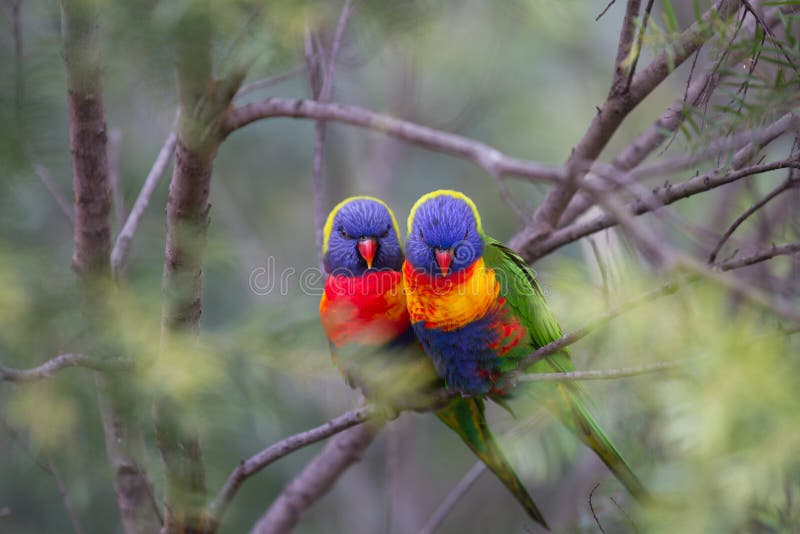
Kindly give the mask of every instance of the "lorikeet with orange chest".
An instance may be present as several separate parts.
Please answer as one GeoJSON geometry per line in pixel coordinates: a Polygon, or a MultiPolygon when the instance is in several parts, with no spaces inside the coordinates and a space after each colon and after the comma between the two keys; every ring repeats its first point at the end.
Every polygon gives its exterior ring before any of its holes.
{"type": "MultiPolygon", "coordinates": [[[[410,317],[414,329],[447,387],[469,395],[488,396],[502,403],[511,395],[511,386],[505,374],[518,368],[520,361],[536,349],[560,338],[562,333],[529,267],[517,254],[498,241],[484,234],[479,213],[473,201],[458,191],[440,190],[423,195],[413,206],[408,219],[408,238],[403,271],[410,317]]],[[[647,495],[646,490],[586,408],[583,390],[575,383],[540,383],[525,385],[524,392],[538,402],[547,403],[566,426],[597,454],[626,488],[639,499],[647,495]]],[[[533,373],[562,372],[574,370],[567,350],[562,350],[539,361],[523,371],[533,373]]]]}
{"type": "MultiPolygon", "coordinates": [[[[334,361],[352,386],[360,388],[368,399],[382,403],[412,405],[430,398],[430,393],[443,384],[415,336],[409,320],[401,270],[404,258],[399,241],[397,224],[390,209],[380,200],[364,196],[348,198],[336,206],[328,216],[324,229],[323,252],[324,267],[328,274],[320,304],[320,318],[330,344],[334,361]]],[[[484,415],[484,404],[480,398],[455,398],[435,412],[437,417],[460,436],[469,447],[504,484],[533,519],[546,526],[544,519],[522,483],[506,459],[490,430],[484,415]]]]}

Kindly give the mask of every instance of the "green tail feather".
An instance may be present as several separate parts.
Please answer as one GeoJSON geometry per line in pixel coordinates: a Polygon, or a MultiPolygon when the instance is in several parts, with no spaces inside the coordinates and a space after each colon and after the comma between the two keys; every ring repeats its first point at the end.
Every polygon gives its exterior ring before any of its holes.
{"type": "MultiPolygon", "coordinates": [[[[517,394],[523,390],[527,396],[538,404],[545,404],[551,412],[586,445],[594,451],[626,489],[641,503],[651,498],[649,493],[588,410],[584,401],[584,390],[579,383],[535,383],[517,389],[517,394]]],[[[558,353],[541,360],[526,370],[534,373],[551,372],[564,372],[574,369],[566,353],[558,353]]]]}
{"type": "Polygon", "coordinates": [[[460,398],[452,401],[444,408],[436,413],[437,417],[460,436],[469,447],[500,480],[524,508],[532,519],[541,524],[544,528],[549,529],[546,521],[514,470],[508,462],[490,430],[484,414],[484,404],[481,399],[473,398],[460,398]]]}
{"type": "Polygon", "coordinates": [[[559,410],[560,420],[582,440],[587,446],[591,448],[606,465],[615,476],[636,499],[641,502],[649,499],[649,493],[619,452],[597,423],[575,391],[571,391],[570,387],[559,384],[558,388],[566,402],[566,407],[559,410]]]}

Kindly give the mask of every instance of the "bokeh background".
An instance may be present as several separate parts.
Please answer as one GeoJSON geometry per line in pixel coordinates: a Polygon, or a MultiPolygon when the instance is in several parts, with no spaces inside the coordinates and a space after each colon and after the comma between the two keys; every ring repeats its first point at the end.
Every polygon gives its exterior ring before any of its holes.
{"type": "MultiPolygon", "coordinates": [[[[489,416],[511,461],[558,532],[622,531],[686,532],[789,531],[800,526],[798,471],[800,384],[798,340],[780,334],[776,317],[751,308],[710,283],[699,282],[620,317],[571,348],[578,369],[606,369],[667,360],[689,361],[680,371],[586,384],[598,419],[649,487],[665,496],[662,503],[645,509],[633,502],[597,459],[539,408],[519,399],[515,418],[493,406],[489,416]]],[[[168,376],[138,372],[130,384],[144,400],[165,386],[187,400],[181,412],[201,429],[208,485],[213,495],[239,460],[272,443],[353,408],[357,399],[331,363],[316,311],[322,281],[304,271],[316,268],[312,179],[313,121],[270,118],[235,133],[220,148],[213,177],[211,222],[204,265],[202,335],[186,349],[168,376]],[[264,275],[275,280],[274,288],[263,292],[264,275]]],[[[605,3],[575,0],[431,1],[361,1],[348,27],[336,70],[334,100],[355,104],[484,141],[508,154],[561,165],[607,95],[624,1],[596,20],[605,3]]],[[[27,368],[59,353],[80,351],[86,327],[78,312],[79,295],[71,269],[72,227],[32,169],[32,161],[45,167],[60,192],[70,199],[71,174],[64,72],[60,53],[59,8],[55,1],[22,0],[22,100],[17,99],[11,2],[0,13],[0,364],[27,368]]],[[[92,373],[74,368],[37,384],[0,384],[0,532],[69,532],[63,497],[66,493],[85,532],[121,532],[103,440],[92,373]]],[[[406,413],[384,431],[363,457],[302,520],[297,532],[415,532],[475,461],[459,439],[428,415],[406,413]]],[[[121,188],[129,208],[173,123],[177,103],[170,32],[189,2],[101,2],[100,37],[108,127],[118,134],[121,188]]],[[[330,122],[325,157],[324,203],[327,209],[352,193],[379,196],[394,207],[401,227],[415,198],[435,188],[459,189],[476,200],[488,232],[505,241],[524,224],[502,201],[492,178],[473,165],[368,131],[330,122]]],[[[220,77],[244,62],[251,62],[247,82],[302,66],[305,23],[336,20],[339,2],[213,2],[214,64],[220,77]]],[[[534,268],[565,331],[576,328],[613,306],[665,282],[619,234],[613,231],[597,239],[612,275],[604,285],[590,248],[578,242],[537,261],[534,268]]],[[[131,249],[131,257],[105,328],[128,355],[145,358],[158,353],[167,175],[154,195],[131,249]]],[[[537,529],[494,477],[484,474],[443,523],[440,532],[533,532],[537,529]]],[[[317,443],[281,460],[246,482],[225,519],[222,532],[245,532],[286,484],[322,446],[317,443]]],[[[631,114],[606,151],[613,156],[682,92],[690,66],[688,61],[631,114]]],[[[706,2],[677,1],[667,7],[657,1],[641,65],[662,49],[671,24],[686,28],[706,2]]],[[[302,73],[236,101],[242,103],[267,96],[309,97],[308,78],[302,73]]],[[[662,223],[662,237],[690,254],[708,248],[684,227],[662,223]]],[[[712,220],[709,200],[694,198],[676,205],[675,212],[700,226],[712,220]]],[[[666,155],[688,152],[720,133],[711,120],[702,135],[678,134],[666,155]]],[[[516,201],[531,212],[547,188],[511,179],[508,184],[516,201]]],[[[159,496],[163,490],[162,467],[147,425],[147,467],[159,496]]],[[[783,241],[798,236],[797,208],[784,214],[783,241]]],[[[754,193],[766,191],[780,180],[777,173],[752,178],[754,193]]],[[[766,270],[784,278],[797,264],[779,257],[766,270]]],[[[747,124],[758,124],[769,111],[766,103],[745,111],[747,124]]],[[[732,203],[740,211],[753,200],[744,193],[732,203]]],[[[790,150],[790,138],[769,148],[776,154],[790,150]]],[[[707,65],[715,50],[709,45],[697,62],[707,65]]],[[[149,402],[132,407],[149,421],[149,402]]],[[[744,236],[756,233],[756,220],[742,227],[744,236]]],[[[796,304],[796,282],[785,291],[796,304]]]]}

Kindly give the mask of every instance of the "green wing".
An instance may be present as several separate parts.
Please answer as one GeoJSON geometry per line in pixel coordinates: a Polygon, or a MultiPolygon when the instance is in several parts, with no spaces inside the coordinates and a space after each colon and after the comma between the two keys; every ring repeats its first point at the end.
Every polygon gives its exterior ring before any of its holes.
{"type": "Polygon", "coordinates": [[[469,447],[498,478],[507,488],[524,508],[532,519],[549,529],[548,525],[538,508],[514,470],[509,463],[490,430],[484,414],[484,402],[478,398],[456,398],[435,414],[445,424],[458,434],[469,447]]]}
{"type": "MultiPolygon", "coordinates": [[[[485,236],[484,260],[487,266],[494,269],[501,285],[501,293],[514,313],[530,333],[532,346],[518,350],[516,354],[510,354],[509,367],[513,367],[530,352],[562,337],[562,332],[531,270],[522,258],[502,243],[485,236]]],[[[633,496],[640,500],[648,497],[647,491],[619,452],[602,430],[586,407],[584,400],[585,393],[577,383],[560,383],[531,384],[527,389],[533,398],[549,404],[564,424],[595,452],[633,496]]],[[[565,372],[574,370],[568,351],[564,349],[537,362],[524,371],[534,373],[565,372]]]]}

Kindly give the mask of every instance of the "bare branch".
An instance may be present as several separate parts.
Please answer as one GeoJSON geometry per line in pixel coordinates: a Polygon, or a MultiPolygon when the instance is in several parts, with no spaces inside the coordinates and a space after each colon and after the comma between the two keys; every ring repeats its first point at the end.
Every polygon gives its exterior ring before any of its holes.
{"type": "Polygon", "coordinates": [[[41,164],[33,161],[31,164],[35,173],[58,205],[61,211],[71,224],[74,224],[74,218],[72,206],[70,204],[63,195],[57,185],[51,178],[46,168],[41,164]]]}
{"type": "Polygon", "coordinates": [[[655,0],[648,0],[644,13],[637,39],[636,47],[633,51],[633,56],[625,84],[625,91],[629,90],[641,52],[647,27],[654,1],[655,0]]]}
{"type": "MultiPolygon", "coordinates": [[[[346,25],[352,9],[352,0],[345,0],[338,21],[330,52],[327,58],[327,64],[321,60],[324,53],[321,49],[316,50],[318,57],[314,57],[313,42],[309,30],[306,31],[306,61],[313,93],[316,101],[324,103],[329,101],[333,90],[333,81],[338,53],[346,25]],[[324,74],[320,82],[317,76],[316,63],[326,66],[324,74]]],[[[323,228],[326,212],[324,198],[324,166],[325,142],[327,129],[325,120],[318,120],[315,125],[315,142],[313,160],[313,187],[315,235],[319,267],[323,270],[323,259],[322,255],[323,241],[323,228]]]]}
{"type": "Polygon", "coordinates": [[[769,202],[784,192],[798,185],[798,179],[793,177],[793,173],[794,169],[791,169],[788,177],[785,181],[748,208],[731,224],[717,243],[709,256],[708,263],[711,264],[715,263],[718,254],[723,246],[741,224],[757,211],[764,207],[769,202]]]}
{"type": "Polygon", "coordinates": [[[17,369],[0,366],[0,381],[7,381],[15,383],[27,383],[49,378],[63,369],[73,367],[79,367],[101,371],[129,370],[133,368],[133,362],[125,359],[101,359],[77,353],[65,353],[57,356],[31,369],[17,369]]]}
{"type": "Polygon", "coordinates": [[[610,0],[603,10],[599,13],[595,19],[596,22],[605,15],[608,10],[613,6],[616,0],[610,0]]]}
{"type": "Polygon", "coordinates": [[[587,370],[553,373],[534,373],[522,375],[516,378],[518,382],[529,382],[552,381],[560,382],[575,381],[605,380],[631,377],[684,367],[691,362],[686,360],[681,361],[675,361],[655,362],[636,367],[627,367],[615,369],[601,370],[587,370]]]}
{"type": "MultiPolygon", "coordinates": [[[[638,165],[665,141],[669,132],[675,132],[694,108],[706,101],[719,83],[725,79],[727,73],[737,69],[721,69],[733,65],[742,60],[750,50],[749,46],[735,48],[736,44],[754,37],[756,21],[749,17],[741,32],[735,32],[717,61],[700,76],[694,77],[687,86],[683,96],[676,99],[659,117],[654,123],[614,157],[612,165],[620,170],[629,171],[638,165]],[[742,35],[737,40],[736,33],[742,35]]],[[[560,219],[559,226],[563,226],[573,221],[593,204],[591,196],[582,191],[576,194],[560,219]]],[[[768,22],[772,27],[780,22],[782,8],[778,7],[770,10],[766,16],[768,22]]]]}
{"type": "MultiPolygon", "coordinates": [[[[766,164],[755,165],[724,173],[717,170],[697,176],[676,185],[666,184],[654,190],[653,195],[658,201],[659,205],[666,205],[738,180],[753,175],[784,168],[798,168],[800,164],[796,161],[783,160],[766,164]]],[[[618,220],[613,214],[605,214],[584,222],[577,222],[553,232],[534,244],[519,241],[525,238],[519,234],[509,243],[513,248],[522,249],[523,258],[530,262],[578,239],[616,225],[618,220]]],[[[628,211],[633,215],[640,215],[651,211],[647,201],[636,201],[628,204],[628,211]]]]}
{"type": "Polygon", "coordinates": [[[578,190],[578,182],[582,180],[588,170],[584,162],[596,160],[627,115],[662,82],[672,71],[695,52],[710,36],[708,29],[712,19],[719,18],[726,19],[737,11],[738,2],[719,0],[701,19],[690,26],[664,51],[657,56],[645,69],[634,76],[628,91],[617,93],[612,92],[592,121],[584,135],[575,147],[566,163],[566,180],[549,191],[533,215],[533,223],[521,232],[517,240],[526,246],[519,251],[528,254],[527,249],[555,228],[567,205],[578,190]]]}
{"type": "MultiPolygon", "coordinates": [[[[250,477],[254,475],[272,463],[299,449],[320,441],[354,426],[358,425],[378,415],[379,411],[375,407],[365,406],[346,413],[328,421],[322,425],[286,438],[268,447],[247,459],[240,462],[230,475],[209,509],[212,520],[218,525],[222,518],[228,505],[235,496],[240,486],[250,477]]],[[[216,530],[216,525],[211,530],[216,530]]]]}
{"type": "Polygon", "coordinates": [[[339,434],[326,444],[324,448],[283,491],[250,531],[254,534],[269,534],[290,532],[306,510],[330,490],[333,484],[349,466],[360,460],[362,453],[371,443],[383,425],[379,420],[371,424],[357,426],[339,434]]]}
{"type": "MultiPolygon", "coordinates": [[[[56,466],[50,459],[37,457],[31,449],[29,445],[24,442],[15,429],[10,426],[6,421],[0,418],[0,425],[2,425],[14,441],[30,455],[36,465],[45,472],[53,479],[62,501],[65,510],[70,520],[71,526],[76,534],[81,534],[84,532],[73,506],[72,501],[62,478],[56,466]]],[[[3,517],[3,511],[8,511],[8,507],[0,510],[0,517],[3,517]]]]}
{"type": "Polygon", "coordinates": [[[626,65],[631,55],[635,33],[635,20],[638,16],[641,4],[641,0],[627,0],[626,9],[620,32],[611,87],[611,94],[621,93],[626,90],[624,83],[627,76],[626,72],[630,67],[626,65]]]}
{"type": "Polygon", "coordinates": [[[747,145],[753,145],[747,156],[757,152],[760,147],[767,144],[788,131],[800,127],[800,120],[795,111],[791,111],[765,127],[742,131],[733,135],[713,142],[695,153],[677,157],[672,159],[641,166],[628,173],[630,179],[635,180],[645,177],[650,178],[672,173],[676,171],[684,170],[706,160],[734,150],[737,150],[747,145]]]}
{"type": "Polygon", "coordinates": [[[786,50],[782,42],[776,36],[772,30],[771,26],[764,20],[759,12],[752,4],[749,0],[741,0],[747,11],[749,11],[757,21],[760,26],[764,29],[765,33],[769,35],[780,50],[782,54],[796,74],[800,75],[800,72],[794,63],[790,55],[786,50]]]}
{"type": "Polygon", "coordinates": [[[127,261],[131,242],[137,230],[152,195],[158,186],[166,170],[175,149],[177,137],[173,128],[164,143],[146,178],[138,196],[127,218],[119,231],[111,255],[111,266],[112,272],[115,277],[119,276],[127,261]]]}
{"type": "Polygon", "coordinates": [[[463,497],[486,470],[486,465],[482,462],[478,461],[473,466],[464,476],[439,505],[420,530],[418,534],[432,534],[436,530],[460,499],[463,497]]]}
{"type": "Polygon", "coordinates": [[[466,159],[472,162],[492,174],[521,176],[546,182],[559,182],[563,174],[560,168],[543,164],[533,161],[509,157],[487,144],[465,137],[431,128],[408,121],[377,113],[360,107],[334,103],[321,103],[309,100],[268,98],[264,100],[236,108],[229,113],[223,129],[228,134],[258,120],[273,117],[286,117],[336,121],[375,130],[396,138],[410,142],[430,149],[466,159]]]}
{"type": "Polygon", "coordinates": [[[800,242],[796,242],[783,245],[774,245],[768,248],[745,257],[735,258],[717,263],[716,267],[723,271],[727,271],[753,265],[773,258],[779,256],[790,256],[800,253],[800,242]]]}

